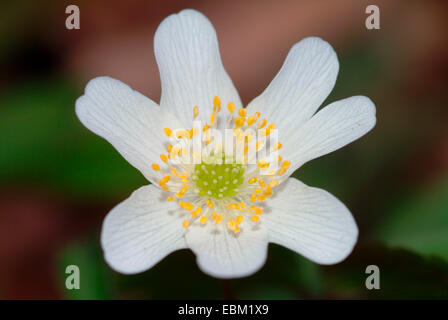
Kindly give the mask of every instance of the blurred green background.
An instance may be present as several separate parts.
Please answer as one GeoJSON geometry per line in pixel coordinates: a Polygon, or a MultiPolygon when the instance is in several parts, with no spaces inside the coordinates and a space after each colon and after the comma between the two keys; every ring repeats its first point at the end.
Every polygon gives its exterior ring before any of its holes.
{"type": "Polygon", "coordinates": [[[242,1],[160,1],[129,0],[121,1],[3,1],[0,5],[0,154],[0,299],[162,299],[166,298],[325,299],[366,299],[448,299],[448,76],[448,1],[374,1],[346,0],[284,1],[264,0],[242,1]],[[270,245],[268,261],[262,270],[248,278],[222,281],[212,278],[199,271],[193,254],[189,250],[176,251],[152,269],[140,275],[126,276],[113,272],[104,262],[99,244],[102,219],[113,206],[124,199],[136,188],[147,183],[141,174],[127,163],[109,144],[83,127],[75,116],[74,105],[88,80],[103,74],[120,79],[156,101],[160,98],[160,83],[152,46],[154,31],[163,18],[186,7],[195,8],[206,14],[216,27],[224,64],[246,104],[264,89],[279,69],[290,47],[305,36],[320,36],[333,45],[340,59],[340,73],[334,90],[327,102],[359,94],[368,96],[376,103],[378,123],[371,133],[345,148],[304,165],[293,175],[308,184],[326,189],[342,200],[351,210],[360,228],[359,242],[347,260],[335,266],[318,266],[280,246],[270,245]],[[81,268],[81,290],[65,290],[65,266],[76,264],[81,268]],[[373,3],[380,7],[381,30],[367,30],[364,26],[366,5],[373,3]],[[78,4],[81,14],[81,30],[66,30],[65,7],[70,4],[78,4]],[[366,266],[378,265],[381,272],[381,290],[367,290],[364,284],[366,266]]]}

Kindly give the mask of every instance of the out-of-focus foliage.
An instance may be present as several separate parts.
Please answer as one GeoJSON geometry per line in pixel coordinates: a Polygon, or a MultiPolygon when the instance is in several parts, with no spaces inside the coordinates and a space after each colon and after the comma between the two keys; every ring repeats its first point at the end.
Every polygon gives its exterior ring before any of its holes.
{"type": "Polygon", "coordinates": [[[11,89],[0,101],[0,131],[2,150],[0,154],[0,179],[5,182],[9,181],[29,183],[30,181],[56,190],[68,192],[78,197],[97,197],[105,198],[125,194],[141,185],[147,183],[140,173],[131,166],[104,140],[85,129],[76,117],[74,103],[76,99],[81,93],[74,90],[72,86],[63,81],[42,79],[44,80],[23,84],[19,87],[11,89]]]}
{"type": "Polygon", "coordinates": [[[448,232],[447,228],[448,222],[448,178],[444,177],[435,185],[431,186],[424,190],[408,196],[388,211],[380,222],[378,228],[374,234],[375,238],[386,243],[391,246],[409,249],[426,256],[437,256],[448,260],[448,232]]]}

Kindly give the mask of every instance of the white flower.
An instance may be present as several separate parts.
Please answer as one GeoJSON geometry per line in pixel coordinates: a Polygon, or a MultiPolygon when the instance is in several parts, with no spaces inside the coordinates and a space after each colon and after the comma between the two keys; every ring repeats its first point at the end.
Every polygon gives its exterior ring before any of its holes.
{"type": "Polygon", "coordinates": [[[250,275],[262,267],[266,259],[269,241],[284,246],[319,264],[332,264],[340,262],[350,254],[357,240],[358,230],[351,213],[340,201],[326,191],[308,186],[289,176],[306,162],[336,150],[357,139],[374,127],[376,121],[374,104],[367,97],[357,96],[334,102],[315,113],[334,87],[339,67],[335,52],[328,43],[318,38],[306,38],[292,47],[281,70],[263,93],[242,110],[239,96],[221,62],[215,30],[205,16],[195,10],[184,10],[165,19],[156,31],[154,45],[161,78],[162,90],[160,106],[120,81],[105,77],[95,78],[88,83],[84,95],[76,101],[76,113],[85,126],[108,141],[152,183],[137,190],[127,199],[111,210],[103,224],[101,243],[107,263],[118,272],[129,274],[145,271],[175,250],[189,248],[195,253],[200,269],[207,274],[221,278],[232,278],[250,275]],[[260,129],[261,135],[266,137],[276,128],[281,142],[270,147],[263,141],[255,147],[268,153],[254,165],[246,162],[235,164],[222,163],[227,154],[222,151],[207,154],[208,163],[192,164],[182,160],[188,151],[186,146],[198,132],[193,129],[193,118],[207,124],[198,130],[206,134],[214,129],[234,128],[238,135],[247,127],[260,129]],[[273,170],[276,159],[280,167],[273,170]],[[271,157],[279,151],[281,156],[271,157]]]}

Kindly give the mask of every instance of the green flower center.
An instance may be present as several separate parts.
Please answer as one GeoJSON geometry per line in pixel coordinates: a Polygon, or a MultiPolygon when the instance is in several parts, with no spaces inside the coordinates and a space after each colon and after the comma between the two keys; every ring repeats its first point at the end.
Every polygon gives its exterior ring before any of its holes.
{"type": "Polygon", "coordinates": [[[220,199],[232,197],[239,192],[238,187],[241,186],[244,180],[244,169],[242,164],[232,164],[222,163],[224,162],[222,158],[216,161],[216,158],[209,161],[204,161],[203,163],[195,165],[193,179],[199,192],[199,195],[213,198],[220,199]]]}

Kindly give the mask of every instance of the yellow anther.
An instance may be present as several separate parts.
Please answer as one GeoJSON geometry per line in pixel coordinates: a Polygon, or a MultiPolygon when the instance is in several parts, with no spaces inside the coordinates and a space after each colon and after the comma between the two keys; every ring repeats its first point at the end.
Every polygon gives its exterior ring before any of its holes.
{"type": "Polygon", "coordinates": [[[175,168],[171,168],[170,171],[173,176],[177,176],[178,174],[175,168]]]}
{"type": "Polygon", "coordinates": [[[229,219],[228,222],[228,228],[232,230],[234,230],[236,226],[234,219],[229,219]]]}
{"type": "Polygon", "coordinates": [[[171,152],[172,148],[173,148],[172,145],[169,144],[166,146],[167,152],[171,152]]]}
{"type": "Polygon", "coordinates": [[[161,184],[165,184],[170,181],[171,177],[170,175],[166,175],[158,182],[161,182],[161,184]]]}
{"type": "Polygon", "coordinates": [[[242,108],[240,108],[238,112],[238,114],[239,116],[244,118],[245,116],[246,118],[247,113],[246,109],[242,108]]]}
{"type": "Polygon", "coordinates": [[[250,199],[251,202],[256,202],[256,195],[257,197],[256,193],[252,193],[250,199]]]}
{"type": "Polygon", "coordinates": [[[259,151],[263,145],[263,142],[261,141],[257,141],[256,146],[256,151],[259,151]]]}
{"type": "Polygon", "coordinates": [[[233,113],[235,111],[236,107],[234,103],[233,102],[229,102],[227,107],[230,113],[233,113]]]}
{"type": "Polygon", "coordinates": [[[170,137],[172,134],[172,130],[169,128],[164,128],[164,132],[166,136],[170,137]]]}
{"type": "Polygon", "coordinates": [[[218,224],[220,224],[222,221],[223,216],[220,214],[218,214],[215,219],[215,222],[218,224]]]}
{"type": "Polygon", "coordinates": [[[213,105],[219,107],[221,106],[221,101],[219,97],[217,96],[215,96],[213,100],[213,105]]]}
{"type": "Polygon", "coordinates": [[[258,201],[264,201],[266,198],[266,196],[264,195],[258,195],[257,198],[258,201]]]}
{"type": "Polygon", "coordinates": [[[260,217],[255,215],[254,214],[251,218],[252,221],[257,222],[260,220],[260,217]]]}
{"type": "Polygon", "coordinates": [[[235,118],[235,125],[238,129],[238,127],[242,127],[244,125],[245,119],[240,117],[236,117],[238,118],[235,118]]]}
{"type": "Polygon", "coordinates": [[[205,224],[207,220],[207,217],[206,216],[202,216],[200,219],[200,223],[203,224],[205,224]]]}
{"type": "Polygon", "coordinates": [[[212,212],[211,215],[212,219],[216,220],[216,219],[218,215],[216,212],[212,212]]]}
{"type": "Polygon", "coordinates": [[[266,125],[267,121],[268,120],[265,119],[261,120],[261,121],[257,123],[257,128],[260,129],[264,127],[266,125]]]}
{"type": "Polygon", "coordinates": [[[276,128],[276,127],[274,123],[270,123],[267,128],[268,130],[272,130],[276,128]]]}
{"type": "Polygon", "coordinates": [[[197,135],[199,130],[198,128],[193,128],[189,130],[189,134],[190,138],[191,138],[197,135]]]}
{"type": "Polygon", "coordinates": [[[179,198],[180,198],[185,194],[187,190],[186,188],[182,188],[181,190],[175,193],[175,195],[179,198]]]}
{"type": "Polygon", "coordinates": [[[259,181],[258,181],[260,186],[263,187],[267,186],[266,185],[264,180],[263,179],[259,179],[259,181]]]}
{"type": "Polygon", "coordinates": [[[152,163],[152,169],[156,171],[159,171],[160,170],[160,166],[159,165],[154,163],[153,165],[152,163]]]}
{"type": "Polygon", "coordinates": [[[194,119],[198,116],[199,112],[199,110],[198,106],[194,106],[193,111],[193,115],[194,115],[193,119],[194,119]]]}
{"type": "Polygon", "coordinates": [[[239,205],[235,203],[230,203],[226,205],[226,208],[231,209],[238,209],[239,207],[239,205]]]}
{"type": "Polygon", "coordinates": [[[277,162],[281,162],[282,160],[282,158],[279,154],[277,157],[277,162]]]}
{"type": "Polygon", "coordinates": [[[283,167],[279,169],[277,173],[277,175],[281,176],[282,175],[285,173],[287,169],[283,167]]]}
{"type": "Polygon", "coordinates": [[[260,117],[261,113],[259,112],[257,112],[254,114],[257,119],[260,117]]]}
{"type": "Polygon", "coordinates": [[[262,189],[258,188],[257,187],[254,191],[254,193],[262,193],[262,189]]]}
{"type": "Polygon", "coordinates": [[[194,217],[194,218],[198,216],[199,216],[202,211],[202,208],[200,207],[196,207],[196,209],[195,210],[191,212],[192,217],[194,217]]]}
{"type": "Polygon", "coordinates": [[[174,199],[174,197],[173,196],[169,196],[167,199],[167,201],[173,201],[174,199]]]}
{"type": "Polygon", "coordinates": [[[256,121],[256,117],[253,115],[249,117],[248,116],[247,122],[248,126],[250,126],[256,121]]]}
{"type": "Polygon", "coordinates": [[[275,150],[279,150],[282,146],[283,145],[279,142],[275,144],[273,149],[275,150]]]}
{"type": "Polygon", "coordinates": [[[236,221],[235,221],[237,225],[241,224],[243,221],[244,217],[242,215],[238,215],[236,218],[236,221]]]}
{"type": "Polygon", "coordinates": [[[210,120],[211,124],[214,124],[216,118],[215,113],[216,112],[213,112],[210,117],[210,120]]]}
{"type": "Polygon", "coordinates": [[[190,221],[188,220],[184,220],[182,225],[184,228],[188,228],[188,227],[190,223],[190,221]]]}
{"type": "Polygon", "coordinates": [[[160,186],[164,191],[168,191],[169,189],[169,187],[165,185],[160,185],[160,186]]]}
{"type": "Polygon", "coordinates": [[[257,177],[252,177],[254,178],[250,178],[248,181],[249,184],[252,184],[256,182],[257,181],[257,177]]]}
{"type": "Polygon", "coordinates": [[[269,167],[270,163],[264,160],[260,160],[257,164],[258,167],[262,169],[267,169],[269,167]]]}
{"type": "Polygon", "coordinates": [[[235,233],[238,233],[240,230],[237,224],[232,231],[235,233]]]}
{"type": "Polygon", "coordinates": [[[206,203],[209,208],[213,208],[214,206],[213,202],[211,202],[211,201],[207,199],[206,202],[206,203]]]}
{"type": "Polygon", "coordinates": [[[194,208],[193,204],[189,203],[190,202],[179,201],[179,206],[189,211],[190,211],[194,208]]]}
{"type": "Polygon", "coordinates": [[[186,137],[190,136],[189,135],[188,131],[186,130],[178,130],[176,133],[176,137],[179,139],[186,137]]]}
{"type": "Polygon", "coordinates": [[[203,126],[203,132],[206,132],[209,128],[210,130],[210,125],[206,124],[203,126]]]}
{"type": "Polygon", "coordinates": [[[168,159],[166,155],[165,154],[161,154],[160,157],[160,158],[163,162],[167,163],[168,159]]]}
{"type": "Polygon", "coordinates": [[[291,164],[290,161],[286,160],[282,163],[281,167],[283,168],[287,168],[285,169],[289,168],[290,164],[291,164]]]}
{"type": "Polygon", "coordinates": [[[273,194],[272,189],[270,186],[267,186],[265,190],[264,189],[263,194],[267,197],[271,196],[273,194]]]}
{"type": "Polygon", "coordinates": [[[279,182],[276,178],[275,180],[271,180],[268,185],[272,188],[272,187],[276,187],[279,183],[279,182]]]}
{"type": "Polygon", "coordinates": [[[261,207],[255,207],[255,212],[257,215],[261,215],[263,212],[263,208],[261,207]]]}

